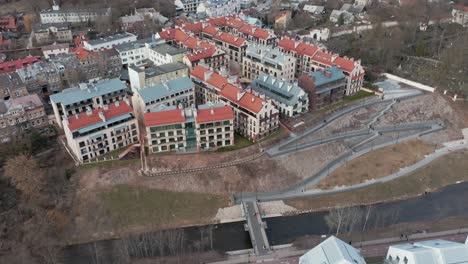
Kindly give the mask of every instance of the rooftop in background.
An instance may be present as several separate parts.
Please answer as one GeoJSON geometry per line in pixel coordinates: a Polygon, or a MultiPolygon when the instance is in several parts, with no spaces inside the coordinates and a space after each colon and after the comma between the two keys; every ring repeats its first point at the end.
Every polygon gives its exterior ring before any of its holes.
{"type": "Polygon", "coordinates": [[[161,44],[159,44],[153,47],[152,49],[158,53],[162,54],[175,55],[182,54],[188,51],[184,48],[177,48],[167,44],[163,43],[161,44]]]}
{"type": "Polygon", "coordinates": [[[150,110],[152,111],[144,114],[145,126],[148,127],[166,125],[181,123],[185,122],[185,117],[183,114],[183,109],[180,109],[176,106],[161,106],[150,110]]]}
{"type": "Polygon", "coordinates": [[[19,106],[26,109],[32,109],[43,106],[43,102],[37,94],[29,94],[31,95],[27,95],[20,97],[14,98],[7,101],[4,101],[4,103],[7,108],[6,110],[19,106]]]}
{"type": "Polygon", "coordinates": [[[108,105],[108,109],[100,108],[95,109],[90,112],[86,112],[76,115],[68,117],[69,127],[70,131],[81,130],[87,127],[95,125],[101,123],[109,123],[118,122],[117,118],[121,116],[130,117],[129,115],[133,113],[133,109],[127,102],[123,101],[122,102],[118,102],[108,105]],[[104,120],[101,118],[104,117],[104,120]]]}
{"type": "Polygon", "coordinates": [[[44,10],[39,13],[42,14],[50,14],[69,13],[75,13],[79,14],[90,13],[95,13],[99,15],[110,15],[111,12],[111,8],[61,8],[57,10],[51,9],[44,10]]]}
{"type": "Polygon", "coordinates": [[[145,44],[154,45],[156,45],[151,38],[144,38],[146,39],[142,39],[135,41],[124,43],[117,45],[114,46],[114,49],[118,50],[118,52],[125,52],[127,51],[145,47],[145,44]]]}
{"type": "Polygon", "coordinates": [[[68,49],[70,45],[68,43],[58,44],[60,43],[56,44],[55,44],[43,46],[41,48],[42,51],[46,51],[58,49],[68,49]]]}
{"type": "Polygon", "coordinates": [[[257,79],[253,81],[251,85],[254,90],[263,94],[264,94],[268,97],[280,102],[286,105],[290,105],[294,106],[299,100],[299,96],[303,90],[296,84],[281,80],[270,75],[265,73],[261,73],[257,79]]]}
{"type": "Polygon", "coordinates": [[[142,99],[145,103],[149,102],[158,98],[161,98],[171,94],[179,92],[191,88],[193,84],[189,77],[185,76],[177,79],[171,80],[165,83],[161,83],[146,87],[137,91],[142,99]]]}
{"type": "Polygon", "coordinates": [[[59,93],[51,95],[50,98],[54,103],[60,103],[64,105],[68,105],[96,97],[126,89],[126,85],[121,81],[117,78],[113,79],[102,81],[95,84],[80,84],[80,86],[66,89],[59,93]]]}
{"type": "Polygon", "coordinates": [[[36,62],[40,61],[40,59],[34,56],[29,56],[22,59],[11,61],[5,61],[0,63],[0,74],[2,73],[6,73],[15,71],[24,67],[32,64],[36,62]]]}
{"type": "Polygon", "coordinates": [[[135,35],[127,32],[123,32],[125,33],[114,34],[114,35],[101,38],[93,40],[88,40],[87,42],[91,45],[97,45],[112,41],[119,40],[131,37],[136,37],[135,35]]]}
{"type": "Polygon", "coordinates": [[[51,27],[54,27],[58,29],[59,30],[68,30],[72,27],[70,27],[70,23],[48,23],[46,24],[40,23],[33,25],[33,31],[37,33],[38,32],[48,31],[51,27]]]}
{"type": "Polygon", "coordinates": [[[157,66],[151,66],[143,69],[134,65],[130,66],[129,67],[138,72],[140,72],[144,71],[145,73],[146,78],[152,78],[152,77],[161,75],[187,68],[188,67],[184,64],[180,62],[175,62],[177,63],[170,63],[157,66]]]}
{"type": "Polygon", "coordinates": [[[230,120],[234,119],[234,113],[232,107],[227,105],[219,104],[204,104],[206,105],[201,105],[198,107],[197,114],[195,118],[197,123],[203,123],[214,122],[219,121],[230,120]]]}

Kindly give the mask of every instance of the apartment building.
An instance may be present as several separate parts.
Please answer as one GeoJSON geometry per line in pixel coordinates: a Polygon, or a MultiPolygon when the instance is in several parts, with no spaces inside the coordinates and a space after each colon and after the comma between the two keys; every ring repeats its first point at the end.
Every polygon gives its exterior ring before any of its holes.
{"type": "Polygon", "coordinates": [[[181,9],[186,13],[195,13],[197,10],[197,8],[202,1],[203,0],[175,0],[174,4],[175,4],[176,7],[181,9]]]}
{"type": "Polygon", "coordinates": [[[207,42],[200,42],[200,48],[184,56],[183,61],[190,69],[200,64],[203,64],[216,69],[227,66],[228,62],[228,57],[225,51],[219,48],[214,45],[207,42]]]}
{"type": "Polygon", "coordinates": [[[164,43],[160,44],[158,44],[148,49],[148,59],[154,63],[156,65],[161,65],[169,63],[182,62],[183,60],[184,55],[187,51],[186,49],[182,48],[177,48],[164,43]]]}
{"type": "Polygon", "coordinates": [[[275,107],[271,99],[262,98],[249,91],[244,90],[235,85],[235,80],[231,77],[223,76],[216,72],[201,66],[196,66],[191,72],[191,77],[195,84],[197,92],[197,101],[203,103],[211,102],[220,103],[231,106],[234,111],[234,127],[237,132],[250,140],[257,141],[269,135],[278,129],[279,123],[279,112],[275,107]]]}
{"type": "Polygon", "coordinates": [[[27,89],[30,94],[38,94],[46,98],[51,94],[59,92],[62,90],[62,81],[60,73],[53,63],[47,62],[37,62],[33,64],[18,70],[17,72],[22,81],[26,86],[27,89]]]}
{"type": "Polygon", "coordinates": [[[126,43],[133,42],[137,40],[137,36],[133,34],[126,32],[122,33],[116,34],[110,36],[97,39],[93,40],[85,40],[83,41],[83,45],[84,49],[91,51],[94,51],[104,49],[109,49],[114,47],[115,46],[126,43]]]}
{"type": "Polygon", "coordinates": [[[105,104],[100,108],[92,109],[88,107],[85,112],[77,114],[64,118],[62,125],[64,129],[67,144],[72,153],[82,162],[88,161],[112,151],[125,147],[138,142],[139,138],[138,123],[133,113],[133,109],[126,97],[124,101],[116,101],[109,104],[105,104]]]}
{"type": "Polygon", "coordinates": [[[452,14],[452,20],[453,22],[461,25],[464,27],[468,27],[468,5],[461,5],[461,4],[453,7],[452,14]]]}
{"type": "Polygon", "coordinates": [[[245,55],[248,43],[244,38],[235,36],[234,34],[227,32],[219,31],[213,26],[209,26],[202,29],[201,36],[206,39],[211,41],[215,44],[220,48],[225,51],[228,56],[230,61],[241,62],[245,55]]]}
{"type": "Polygon", "coordinates": [[[41,22],[45,24],[48,23],[83,23],[94,22],[100,19],[105,20],[110,19],[112,14],[111,8],[96,9],[88,8],[60,8],[60,6],[54,3],[52,9],[44,10],[39,13],[41,22]]]}
{"type": "Polygon", "coordinates": [[[151,153],[165,152],[170,151],[190,151],[195,150],[199,151],[234,145],[234,113],[232,107],[222,104],[214,104],[211,103],[198,106],[198,109],[193,106],[188,108],[179,108],[176,106],[163,106],[153,109],[149,112],[144,114],[144,118],[148,143],[151,153]]]}
{"type": "Polygon", "coordinates": [[[86,77],[85,79],[91,80],[96,79],[100,77],[102,77],[99,65],[100,59],[100,53],[97,51],[90,51],[85,49],[81,47],[78,47],[72,51],[72,54],[78,59],[80,63],[80,67],[81,71],[86,77]]]}
{"type": "Polygon", "coordinates": [[[128,67],[129,73],[129,77],[132,90],[136,90],[156,84],[183,77],[188,76],[188,68],[185,64],[178,62],[174,63],[170,63],[157,66],[142,67],[138,67],[133,65],[128,67]]]}
{"type": "Polygon", "coordinates": [[[71,28],[69,23],[54,23],[50,24],[37,24],[33,25],[33,38],[37,44],[41,45],[50,43],[55,42],[71,42],[73,39],[71,28]]]}
{"type": "Polygon", "coordinates": [[[236,14],[241,10],[241,4],[240,0],[208,0],[199,4],[196,12],[199,14],[203,14],[209,17],[215,17],[226,16],[236,14]]]}
{"type": "Polygon", "coordinates": [[[194,85],[188,76],[186,76],[160,83],[158,83],[135,90],[133,89],[134,92],[135,102],[138,106],[141,112],[147,112],[151,109],[163,105],[171,105],[187,107],[194,104],[195,96],[195,90],[194,85]]]}
{"type": "Polygon", "coordinates": [[[66,89],[61,92],[50,96],[51,103],[57,124],[61,125],[63,116],[67,117],[86,112],[88,108],[96,109],[104,105],[109,105],[117,101],[123,101],[127,93],[127,88],[125,84],[117,78],[114,79],[106,80],[95,83],[81,83],[79,86],[66,89]]]}
{"type": "Polygon", "coordinates": [[[41,50],[45,58],[48,59],[64,54],[68,54],[70,50],[69,46],[71,46],[67,43],[64,43],[60,44],[54,44],[41,47],[41,50]]]}
{"type": "Polygon", "coordinates": [[[10,140],[12,136],[23,131],[31,129],[41,129],[48,126],[48,119],[45,111],[43,102],[37,94],[32,94],[6,100],[0,100],[0,142],[6,142],[10,140]]]}
{"type": "Polygon", "coordinates": [[[21,59],[9,61],[6,61],[0,62],[0,74],[5,73],[13,72],[17,70],[40,61],[40,58],[33,56],[28,56],[26,57],[21,59]]]}
{"type": "Polygon", "coordinates": [[[251,83],[251,87],[254,92],[259,95],[264,95],[268,98],[272,99],[276,108],[279,110],[280,116],[287,117],[293,117],[307,112],[309,108],[309,99],[308,94],[295,83],[288,82],[265,73],[261,73],[260,76],[251,83]]]}
{"type": "Polygon", "coordinates": [[[246,56],[242,62],[242,68],[243,76],[251,80],[257,79],[262,72],[267,73],[276,78],[280,78],[289,81],[293,81],[295,75],[296,59],[292,56],[282,52],[280,50],[266,46],[260,45],[250,45],[246,51],[246,56]]]}
{"type": "Polygon", "coordinates": [[[346,87],[346,77],[343,73],[338,67],[334,66],[329,68],[325,70],[321,70],[300,76],[298,80],[298,85],[307,92],[309,99],[309,106],[311,110],[315,109],[319,109],[330,104],[340,101],[344,98],[346,87]]]}
{"type": "Polygon", "coordinates": [[[241,17],[235,16],[231,16],[233,17],[226,18],[225,25],[225,30],[234,34],[241,37],[245,38],[247,41],[261,45],[269,45],[274,46],[276,41],[276,36],[272,30],[264,29],[257,27],[251,25],[247,22],[241,17]]]}
{"type": "Polygon", "coordinates": [[[0,100],[7,100],[11,98],[15,98],[27,95],[29,94],[25,84],[17,72],[10,72],[12,73],[8,73],[0,74],[0,100]]]}
{"type": "Polygon", "coordinates": [[[304,73],[309,73],[320,70],[324,70],[333,66],[337,66],[341,70],[346,77],[346,84],[345,95],[350,95],[359,91],[363,85],[365,73],[360,60],[354,60],[353,58],[343,57],[324,51],[313,45],[302,42],[297,42],[289,38],[283,38],[278,43],[279,50],[292,55],[297,59],[295,74],[297,78],[304,73]]]}

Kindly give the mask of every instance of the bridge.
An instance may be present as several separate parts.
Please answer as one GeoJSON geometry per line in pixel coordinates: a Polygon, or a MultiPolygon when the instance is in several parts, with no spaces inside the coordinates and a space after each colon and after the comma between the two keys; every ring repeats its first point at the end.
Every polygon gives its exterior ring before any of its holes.
{"type": "Polygon", "coordinates": [[[247,224],[245,225],[246,231],[249,232],[255,255],[259,256],[263,256],[268,255],[271,251],[268,239],[266,235],[266,222],[263,222],[261,216],[258,205],[256,201],[248,201],[242,204],[243,211],[247,220],[247,224]]]}

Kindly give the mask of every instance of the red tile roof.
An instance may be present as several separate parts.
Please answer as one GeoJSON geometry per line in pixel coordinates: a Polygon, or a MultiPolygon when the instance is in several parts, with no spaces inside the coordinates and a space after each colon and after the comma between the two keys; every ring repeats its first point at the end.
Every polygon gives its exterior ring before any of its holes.
{"type": "Polygon", "coordinates": [[[108,110],[104,110],[103,108],[97,109],[92,110],[91,116],[86,113],[82,113],[78,115],[78,120],[74,115],[68,118],[69,125],[68,126],[71,131],[75,131],[75,130],[89,126],[95,124],[103,122],[99,116],[99,112],[102,112],[107,120],[116,117],[129,113],[132,113],[133,111],[132,107],[124,101],[119,103],[119,106],[112,104],[108,106],[108,110]]]}
{"type": "Polygon", "coordinates": [[[0,63],[0,73],[4,73],[13,72],[19,69],[23,68],[36,62],[40,61],[40,59],[36,57],[32,56],[29,56],[22,59],[11,61],[5,61],[0,63]]]}
{"type": "Polygon", "coordinates": [[[176,110],[171,110],[145,113],[144,115],[145,127],[149,127],[174,124],[181,123],[185,122],[185,118],[186,117],[182,116],[182,109],[174,109],[176,110]]]}
{"type": "Polygon", "coordinates": [[[191,75],[203,81],[205,81],[205,77],[204,75],[206,71],[208,71],[209,70],[201,66],[197,65],[191,70],[190,75],[191,75]]]}
{"type": "Polygon", "coordinates": [[[333,65],[332,60],[333,55],[329,53],[326,53],[320,50],[318,50],[312,58],[314,60],[320,63],[324,64],[328,66],[332,66],[333,65]]]}
{"type": "Polygon", "coordinates": [[[221,107],[217,107],[202,109],[198,109],[197,112],[196,122],[199,123],[204,123],[220,121],[229,120],[233,120],[234,118],[234,114],[233,110],[231,106],[223,106],[221,107]]]}
{"type": "Polygon", "coordinates": [[[279,39],[278,46],[288,51],[292,51],[295,50],[295,41],[292,39],[288,38],[284,38],[280,40],[279,39]]]}
{"type": "Polygon", "coordinates": [[[182,24],[182,28],[187,31],[193,32],[194,33],[198,33],[202,32],[202,30],[203,26],[201,22],[196,23],[184,22],[186,23],[182,24]]]}
{"type": "Polygon", "coordinates": [[[249,25],[245,25],[239,29],[239,32],[249,35],[253,35],[254,34],[254,30],[255,28],[249,25]]]}
{"type": "Polygon", "coordinates": [[[233,34],[225,32],[218,32],[220,33],[212,37],[214,38],[221,41],[228,43],[235,46],[239,47],[246,44],[245,41],[245,39],[241,37],[235,37],[233,34]]]}
{"type": "Polygon", "coordinates": [[[220,90],[228,83],[228,78],[224,77],[216,72],[213,72],[208,80],[205,79],[205,73],[209,71],[209,69],[199,65],[195,67],[194,67],[191,72],[190,74],[195,77],[220,90]]]}
{"type": "Polygon", "coordinates": [[[183,43],[184,46],[189,48],[193,50],[197,48],[198,46],[198,42],[197,38],[193,37],[188,37],[183,43]]]}
{"type": "Polygon", "coordinates": [[[208,34],[212,36],[216,34],[218,30],[216,29],[217,28],[211,25],[209,25],[201,30],[203,31],[201,32],[208,34]]]}
{"type": "Polygon", "coordinates": [[[347,59],[342,57],[335,57],[337,58],[333,61],[333,65],[334,64],[343,71],[350,72],[352,72],[353,71],[355,67],[355,63],[351,59],[347,59]]]}
{"type": "Polygon", "coordinates": [[[239,29],[246,24],[244,23],[246,22],[238,18],[232,17],[228,19],[226,25],[230,27],[235,29],[239,29]]]}
{"type": "Polygon", "coordinates": [[[209,23],[214,26],[225,26],[227,22],[227,18],[225,17],[220,17],[216,18],[210,18],[208,19],[208,23],[209,23]]]}
{"type": "Polygon", "coordinates": [[[261,39],[268,39],[270,35],[268,31],[263,29],[257,28],[256,29],[253,35],[253,36],[261,39]]]}
{"type": "Polygon", "coordinates": [[[197,61],[208,58],[212,56],[216,53],[216,47],[206,42],[201,42],[200,45],[196,46],[196,48],[194,48],[194,52],[190,53],[192,54],[187,54],[186,57],[192,62],[197,61]]]}
{"type": "Polygon", "coordinates": [[[252,94],[253,93],[245,92],[239,101],[237,98],[238,93],[242,91],[241,90],[240,88],[229,83],[224,86],[224,87],[220,92],[220,94],[229,100],[236,103],[244,108],[248,109],[249,110],[254,113],[257,113],[262,109],[263,105],[263,100],[259,97],[252,94]]]}
{"type": "Polygon", "coordinates": [[[297,54],[302,55],[306,55],[312,57],[314,56],[319,49],[318,47],[309,44],[303,43],[299,43],[295,50],[297,54]]]}
{"type": "Polygon", "coordinates": [[[98,52],[94,51],[89,51],[85,49],[82,47],[77,47],[76,49],[72,50],[72,53],[81,61],[86,58],[86,57],[90,55],[93,56],[97,56],[98,54],[98,52]]]}

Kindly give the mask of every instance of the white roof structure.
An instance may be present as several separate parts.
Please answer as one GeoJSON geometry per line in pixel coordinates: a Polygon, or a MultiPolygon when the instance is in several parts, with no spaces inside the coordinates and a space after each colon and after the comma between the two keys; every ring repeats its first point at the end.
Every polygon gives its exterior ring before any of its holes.
{"type": "Polygon", "coordinates": [[[299,264],[366,264],[365,260],[360,254],[358,250],[348,244],[337,238],[332,236],[327,239],[299,258],[299,264]]]}
{"type": "Polygon", "coordinates": [[[460,243],[437,239],[439,240],[432,240],[419,242],[412,244],[403,244],[392,246],[390,246],[386,258],[391,263],[416,264],[468,264],[468,245],[460,243]]]}
{"type": "Polygon", "coordinates": [[[306,11],[313,14],[322,14],[320,13],[324,12],[324,6],[310,5],[304,5],[303,10],[304,11],[306,11]]]}

